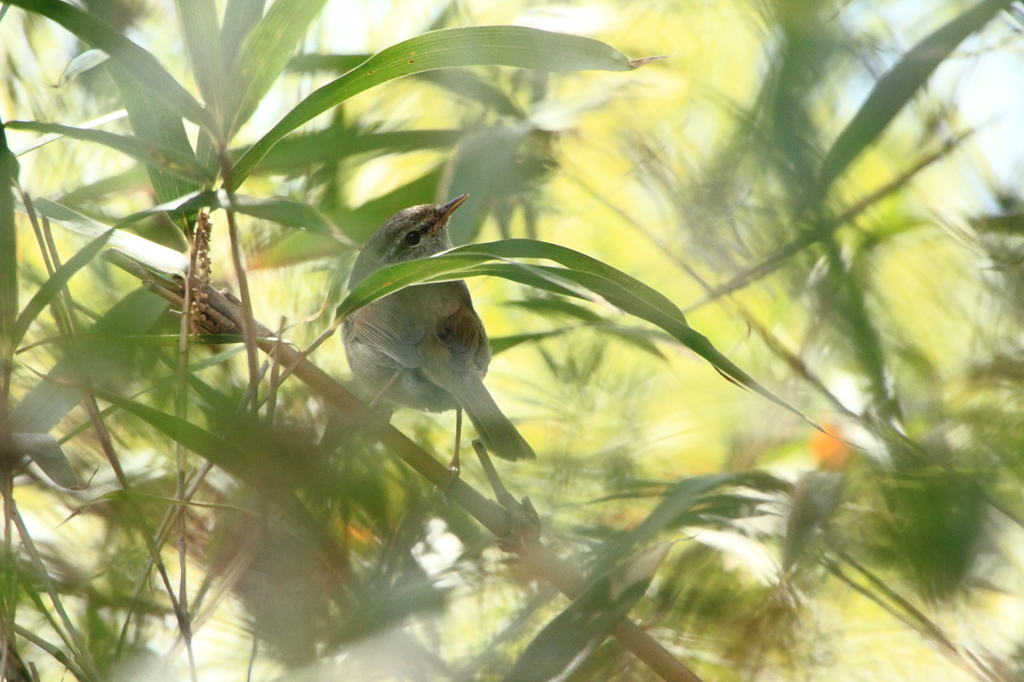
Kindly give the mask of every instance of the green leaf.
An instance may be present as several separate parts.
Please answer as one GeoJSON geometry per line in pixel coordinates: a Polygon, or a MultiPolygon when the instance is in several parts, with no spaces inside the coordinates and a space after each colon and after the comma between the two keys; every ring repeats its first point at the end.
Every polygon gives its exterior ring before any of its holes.
{"type": "Polygon", "coordinates": [[[984,0],[934,32],[913,47],[885,74],[878,80],[865,102],[837,138],[824,161],[819,182],[819,193],[823,196],[831,184],[868,145],[875,141],[880,133],[925,83],[932,73],[964,39],[987,24],[996,14],[1010,5],[1010,0],[984,0]]]}
{"type": "Polygon", "coordinates": [[[447,69],[443,71],[434,71],[417,74],[416,78],[428,81],[453,93],[462,97],[476,101],[491,109],[497,113],[515,119],[524,120],[526,116],[521,107],[502,90],[488,82],[471,71],[460,69],[447,69]]]}
{"type": "MultiPolygon", "coordinates": [[[[275,2],[256,26],[244,38],[235,61],[230,84],[233,88],[225,105],[224,115],[226,136],[229,141],[239,129],[251,116],[260,102],[281,73],[306,31],[310,22],[319,14],[326,0],[289,0],[285,2],[275,2]]],[[[236,188],[242,179],[235,176],[236,188]]]]}
{"type": "Polygon", "coordinates": [[[224,64],[234,65],[243,40],[258,23],[263,16],[265,5],[265,0],[228,0],[224,15],[221,32],[221,41],[224,64]]]}
{"type": "Polygon", "coordinates": [[[387,48],[339,78],[315,91],[294,108],[275,126],[240,158],[232,170],[233,181],[237,187],[274,145],[287,134],[322,113],[353,96],[379,84],[404,76],[440,68],[480,65],[500,65],[556,72],[590,70],[627,71],[647,62],[640,60],[631,60],[607,44],[588,38],[513,26],[486,26],[446,29],[429,32],[387,48]]]}
{"type": "Polygon", "coordinates": [[[178,115],[209,129],[214,129],[214,121],[208,112],[159,63],[150,53],[133,42],[92,14],[60,0],[11,0],[10,4],[38,14],[54,21],[92,47],[103,50],[129,74],[135,87],[144,90],[163,103],[178,115]]]}
{"type": "Polygon", "coordinates": [[[666,335],[662,339],[655,330],[627,327],[606,323],[588,324],[545,331],[504,336],[489,339],[492,355],[496,355],[524,343],[539,341],[568,333],[580,329],[588,328],[614,336],[648,353],[661,360],[666,360],[665,356],[652,341],[650,337],[654,336],[660,340],[672,339],[666,335]]]}
{"type": "Polygon", "coordinates": [[[448,224],[450,237],[456,246],[474,241],[489,210],[495,206],[506,205],[532,187],[537,187],[554,160],[544,158],[545,140],[549,134],[539,130],[529,121],[521,121],[511,125],[499,125],[474,131],[464,136],[447,164],[438,196],[466,193],[470,196],[465,205],[451,217],[448,224]],[[537,140],[538,144],[528,144],[532,140],[537,140]]]}
{"type": "Polygon", "coordinates": [[[216,180],[195,159],[191,152],[185,153],[158,145],[136,137],[95,130],[63,125],[28,121],[11,121],[6,124],[12,129],[54,134],[104,145],[121,152],[148,165],[174,174],[186,179],[208,184],[216,180]]]}
{"type": "MultiPolygon", "coordinates": [[[[80,124],[74,127],[80,130],[92,129],[120,119],[127,116],[127,110],[121,109],[80,124]]],[[[54,141],[61,139],[64,135],[57,133],[43,135],[29,143],[20,147],[14,151],[15,155],[19,157],[54,141]]]]}
{"type": "Polygon", "coordinates": [[[101,64],[109,59],[109,55],[102,50],[96,49],[91,49],[83,52],[71,60],[65,69],[61,77],[57,87],[64,87],[83,73],[101,64]]]}
{"type": "Polygon", "coordinates": [[[608,635],[616,624],[646,592],[659,565],[671,547],[671,543],[658,543],[629,558],[613,570],[597,579],[568,607],[539,632],[527,647],[505,677],[503,682],[541,682],[549,680],[564,680],[585,660],[587,655],[608,635]]]}
{"type": "Polygon", "coordinates": [[[686,477],[673,484],[662,494],[660,503],[640,524],[623,534],[621,538],[610,545],[606,556],[611,558],[631,550],[634,546],[646,544],[666,528],[673,526],[679,518],[685,515],[700,503],[705,494],[721,486],[742,482],[744,474],[727,472],[723,473],[686,477]]]}
{"type": "Polygon", "coordinates": [[[369,59],[371,55],[367,54],[299,54],[290,59],[287,65],[287,70],[295,72],[309,74],[325,71],[341,74],[351,70],[369,59]]]}
{"type": "Polygon", "coordinates": [[[402,153],[427,149],[447,148],[455,145],[464,134],[463,130],[424,130],[392,131],[376,133],[361,133],[350,127],[333,125],[324,130],[288,137],[272,148],[256,170],[259,174],[274,173],[294,173],[301,172],[319,163],[335,163],[358,154],[375,153],[402,153]]]}
{"type": "MultiPolygon", "coordinates": [[[[114,305],[93,325],[85,331],[84,337],[100,337],[98,341],[84,340],[76,349],[75,356],[62,357],[46,376],[62,379],[76,376],[77,358],[84,358],[88,361],[90,380],[96,382],[111,380],[123,370],[128,354],[124,344],[112,344],[107,339],[112,336],[129,336],[145,334],[168,307],[167,302],[155,294],[139,288],[114,305]]],[[[15,431],[30,433],[46,433],[62,420],[65,415],[81,401],[81,391],[62,382],[40,381],[29,390],[11,412],[11,421],[15,431]]]]}
{"type": "Polygon", "coordinates": [[[89,243],[53,273],[44,283],[21,312],[13,328],[11,336],[11,343],[13,348],[17,348],[32,323],[40,313],[66,285],[73,275],[96,257],[114,234],[112,227],[89,243]]]}
{"type": "MultiPolygon", "coordinates": [[[[142,88],[136,87],[128,70],[118,63],[109,61],[107,68],[118,87],[133,130],[136,137],[163,148],[176,150],[182,155],[195,157],[181,116],[164,106],[160,100],[142,88]]],[[[163,172],[159,166],[146,165],[147,171],[158,202],[166,202],[183,195],[203,188],[204,183],[190,181],[177,175],[163,172]]],[[[195,218],[194,214],[178,213],[167,215],[184,234],[188,233],[195,218]]],[[[200,140],[209,139],[209,134],[201,133],[200,140]]],[[[208,175],[215,175],[215,167],[208,169],[208,175]]]]}
{"type": "Polygon", "coordinates": [[[17,344],[12,339],[18,312],[18,287],[17,244],[14,211],[14,183],[17,179],[18,165],[16,158],[8,148],[4,125],[0,121],[0,367],[11,357],[17,344]]]}
{"type": "Polygon", "coordinates": [[[499,276],[561,294],[587,298],[580,290],[589,290],[627,313],[654,324],[707,361],[726,377],[791,412],[818,428],[812,420],[771,393],[715,348],[708,339],[691,328],[679,308],[662,294],[624,273],[584,254],[553,244],[533,240],[513,239],[496,242],[459,247],[433,257],[395,264],[376,271],[364,279],[342,302],[336,310],[336,317],[343,318],[370,302],[410,285],[433,281],[444,281],[486,274],[499,276]],[[529,265],[510,261],[515,258],[546,259],[559,263],[563,268],[529,265]]]}
{"type": "Polygon", "coordinates": [[[783,549],[783,567],[786,571],[801,557],[818,532],[828,521],[839,505],[846,482],[845,475],[839,472],[823,471],[809,471],[801,475],[794,488],[783,549]]]}
{"type": "Polygon", "coordinates": [[[234,442],[220,437],[187,421],[135,401],[125,399],[107,392],[97,391],[97,395],[142,419],[184,447],[226,470],[237,473],[250,459],[250,455],[244,450],[236,446],[234,442]]]}
{"type": "Polygon", "coordinates": [[[124,171],[101,179],[70,191],[61,197],[62,204],[66,206],[73,206],[88,202],[98,202],[109,195],[126,194],[149,188],[149,182],[145,167],[141,165],[136,165],[124,171]]]}
{"type": "Polygon", "coordinates": [[[540,332],[518,334],[499,337],[490,337],[489,342],[492,356],[499,354],[521,344],[534,341],[538,341],[557,336],[573,331],[576,328],[570,327],[540,332]]]}
{"type": "Polygon", "coordinates": [[[195,192],[168,203],[159,205],[131,215],[118,222],[118,227],[122,227],[154,214],[168,211],[193,211],[203,208],[233,209],[240,213],[270,221],[289,227],[296,227],[320,234],[337,234],[337,229],[321,214],[309,205],[281,197],[274,197],[265,199],[235,194],[235,202],[232,206],[226,191],[207,190],[202,192],[195,192]]]}
{"type": "MultiPolygon", "coordinates": [[[[189,258],[183,254],[130,233],[115,229],[109,239],[109,248],[119,253],[145,268],[148,272],[166,278],[184,278],[187,274],[189,266],[189,258]]],[[[92,237],[97,237],[111,230],[110,226],[105,225],[64,206],[40,197],[33,202],[36,210],[52,221],[70,230],[92,237]]]]}
{"type": "Polygon", "coordinates": [[[223,124],[223,115],[220,110],[223,100],[226,80],[216,4],[213,0],[176,0],[175,4],[177,8],[182,27],[182,34],[197,85],[206,103],[220,118],[220,123],[223,124]]]}
{"type": "Polygon", "coordinates": [[[80,481],[67,459],[57,441],[47,433],[14,433],[13,438],[16,448],[33,460],[54,484],[66,489],[75,490],[82,488],[80,481]]]}
{"type": "MultiPolygon", "coordinates": [[[[425,72],[416,75],[416,77],[435,84],[463,97],[477,101],[501,114],[520,119],[525,117],[521,108],[501,90],[470,71],[450,69],[443,73],[425,72]]],[[[294,72],[309,74],[323,72],[343,74],[365,62],[372,55],[364,54],[302,54],[294,57],[289,61],[287,69],[294,72]]]]}

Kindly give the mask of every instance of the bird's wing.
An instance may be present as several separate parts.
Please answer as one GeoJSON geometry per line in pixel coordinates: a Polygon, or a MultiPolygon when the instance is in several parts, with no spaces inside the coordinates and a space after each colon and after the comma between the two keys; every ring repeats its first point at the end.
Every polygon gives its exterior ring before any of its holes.
{"type": "Polygon", "coordinates": [[[448,364],[456,372],[467,372],[473,367],[482,374],[490,360],[490,355],[487,338],[481,321],[473,309],[471,298],[465,283],[460,281],[451,283],[451,288],[452,298],[459,302],[451,314],[441,318],[435,327],[434,332],[437,339],[449,351],[448,364]]]}
{"type": "Polygon", "coordinates": [[[420,366],[422,359],[419,347],[425,336],[425,329],[419,316],[404,311],[395,295],[375,301],[358,311],[346,320],[346,324],[350,324],[353,338],[370,349],[388,356],[401,365],[407,368],[415,368],[420,366]]]}

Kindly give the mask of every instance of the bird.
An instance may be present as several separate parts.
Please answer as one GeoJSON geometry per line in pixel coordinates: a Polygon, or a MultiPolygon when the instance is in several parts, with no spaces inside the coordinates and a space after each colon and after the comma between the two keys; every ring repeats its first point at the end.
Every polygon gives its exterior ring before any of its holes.
{"type": "MultiPolygon", "coordinates": [[[[464,280],[410,286],[369,303],[345,318],[342,324],[342,339],[349,366],[357,381],[375,396],[372,403],[383,400],[427,412],[457,411],[456,442],[450,469],[458,473],[461,413],[464,409],[487,450],[506,460],[535,459],[534,450],[499,408],[483,383],[491,358],[488,338],[464,280]]],[[[469,198],[465,193],[442,205],[426,204],[409,207],[391,216],[375,231],[356,258],[348,283],[349,292],[374,271],[388,265],[428,257],[453,248],[447,226],[451,215],[469,198]]]]}

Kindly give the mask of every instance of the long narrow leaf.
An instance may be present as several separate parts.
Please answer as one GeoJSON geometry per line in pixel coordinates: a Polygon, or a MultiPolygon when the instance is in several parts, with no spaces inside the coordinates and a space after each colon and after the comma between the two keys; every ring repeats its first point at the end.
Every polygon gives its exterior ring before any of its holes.
{"type": "Polygon", "coordinates": [[[249,454],[239,448],[230,440],[222,438],[192,423],[143,404],[101,391],[96,391],[97,395],[142,419],[187,449],[232,472],[238,472],[249,458],[249,454]]]}
{"type": "Polygon", "coordinates": [[[232,205],[226,191],[207,190],[186,195],[174,201],[135,213],[119,221],[118,227],[122,227],[154,214],[169,211],[195,211],[201,208],[231,208],[240,213],[267,220],[289,227],[301,228],[320,234],[331,234],[336,232],[330,222],[321,214],[309,205],[282,197],[260,198],[236,194],[232,205]]]}
{"type": "Polygon", "coordinates": [[[65,286],[72,276],[96,257],[114,234],[112,227],[88,244],[53,273],[40,288],[24,308],[15,322],[11,337],[12,348],[17,348],[31,324],[39,314],[65,286]]]}
{"type": "Polygon", "coordinates": [[[281,138],[318,115],[357,94],[382,83],[407,75],[440,68],[481,65],[500,65],[556,72],[589,70],[627,71],[643,64],[649,60],[631,60],[607,44],[588,38],[513,26],[488,26],[447,29],[429,32],[387,48],[351,71],[309,95],[240,158],[232,170],[232,178],[237,186],[281,138]]]}
{"type": "Polygon", "coordinates": [[[985,0],[935,31],[908,51],[897,64],[878,80],[865,102],[837,138],[824,161],[818,191],[823,195],[830,185],[868,145],[875,141],[880,133],[925,83],[934,71],[964,39],[987,24],[997,13],[1011,4],[1011,0],[985,0]]]}
{"type": "Polygon", "coordinates": [[[51,435],[42,433],[14,433],[13,437],[16,448],[34,461],[53,483],[66,489],[80,489],[81,485],[79,479],[68,461],[59,444],[51,435]]]}
{"type": "MultiPolygon", "coordinates": [[[[14,150],[15,156],[21,156],[52,142],[62,138],[63,134],[55,133],[44,135],[25,145],[20,146],[18,149],[14,150]]],[[[126,110],[122,109],[80,124],[74,127],[80,130],[92,129],[110,122],[123,118],[128,115],[126,110]]]]}
{"type": "Polygon", "coordinates": [[[0,345],[0,363],[4,362],[8,353],[13,353],[16,344],[9,341],[12,335],[17,315],[18,301],[18,278],[16,232],[14,213],[14,182],[17,178],[18,161],[8,147],[4,127],[0,122],[0,343],[6,340],[10,345],[5,348],[0,345]]]}
{"type": "Polygon", "coordinates": [[[54,134],[104,145],[121,152],[139,161],[190,180],[211,184],[215,179],[196,161],[191,153],[186,154],[148,142],[137,137],[121,135],[109,132],[56,124],[17,120],[8,122],[7,126],[12,129],[54,134]]]}
{"type": "MultiPolygon", "coordinates": [[[[182,278],[187,275],[189,264],[188,256],[130,233],[115,229],[109,239],[109,247],[142,266],[148,271],[165,278],[182,278]]],[[[96,237],[109,231],[110,227],[59,204],[40,198],[33,201],[36,210],[63,227],[87,236],[96,237]]]]}
{"type": "Polygon", "coordinates": [[[135,85],[163,102],[179,115],[212,130],[214,126],[213,119],[197,100],[167,72],[149,52],[133,42],[95,16],[75,6],[60,0],[11,0],[10,4],[38,14],[54,21],[92,47],[104,50],[130,74],[135,85]]]}
{"type": "Polygon", "coordinates": [[[247,121],[272,85],[284,69],[306,31],[310,22],[319,14],[326,0],[291,0],[272,4],[268,12],[243,40],[234,65],[232,84],[235,88],[230,94],[224,114],[226,123],[225,132],[228,140],[247,121]]]}
{"type": "Polygon", "coordinates": [[[235,61],[242,42],[262,17],[265,9],[265,0],[228,0],[224,13],[221,32],[222,58],[227,65],[232,65],[235,61]]]}
{"type": "Polygon", "coordinates": [[[182,27],[182,33],[196,82],[207,104],[216,112],[220,113],[219,107],[222,103],[226,81],[216,5],[215,0],[175,0],[182,27]]]}
{"type": "Polygon", "coordinates": [[[499,276],[550,291],[560,289],[560,293],[583,297],[575,290],[582,288],[600,296],[625,312],[655,324],[708,362],[728,378],[802,418],[816,428],[820,428],[805,415],[766,389],[714,347],[708,339],[691,328],[677,306],[660,293],[626,274],[597,260],[568,248],[534,240],[515,239],[483,244],[463,246],[433,257],[400,263],[383,268],[366,277],[338,306],[335,314],[340,320],[368,303],[408,286],[426,282],[458,279],[485,274],[499,276]],[[513,262],[514,258],[546,259],[554,261],[565,267],[529,265],[513,262]]]}
{"type": "MultiPolygon", "coordinates": [[[[167,302],[155,294],[138,288],[110,308],[98,321],[84,332],[74,354],[61,358],[46,376],[61,379],[79,376],[80,358],[89,358],[89,379],[95,383],[104,383],[116,376],[129,356],[126,345],[111,343],[110,337],[129,337],[146,334],[167,308],[167,302]],[[99,337],[95,341],[89,337],[99,337]]],[[[15,431],[30,433],[44,433],[49,431],[64,418],[67,413],[81,401],[81,391],[63,382],[39,381],[25,394],[11,412],[11,422],[15,431]]]]}
{"type": "Polygon", "coordinates": [[[542,682],[566,679],[585,659],[587,655],[608,635],[616,624],[646,592],[659,565],[671,547],[671,543],[658,543],[634,555],[613,570],[597,579],[568,607],[539,632],[527,647],[502,682],[542,682]]]}
{"type": "MultiPolygon", "coordinates": [[[[129,71],[118,62],[112,60],[107,62],[107,68],[118,87],[122,101],[129,115],[129,120],[136,137],[166,149],[174,149],[184,155],[195,157],[185,129],[182,117],[166,107],[158,98],[142,88],[137,87],[129,71]]],[[[146,165],[147,173],[158,201],[164,202],[204,187],[204,183],[191,181],[174,174],[162,172],[159,166],[146,165]]],[[[167,214],[183,233],[188,232],[195,217],[193,213],[167,214]]],[[[208,140],[212,135],[203,130],[199,140],[208,140]]],[[[211,165],[208,173],[215,176],[215,168],[211,165]]]]}

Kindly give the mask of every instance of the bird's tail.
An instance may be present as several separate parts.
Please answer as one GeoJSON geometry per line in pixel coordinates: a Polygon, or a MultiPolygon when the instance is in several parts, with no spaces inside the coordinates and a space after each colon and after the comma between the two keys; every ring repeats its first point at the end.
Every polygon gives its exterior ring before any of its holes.
{"type": "Polygon", "coordinates": [[[456,398],[468,415],[488,451],[504,459],[514,461],[520,459],[536,459],[535,452],[515,427],[501,411],[479,377],[468,372],[461,376],[460,386],[456,398]]]}

